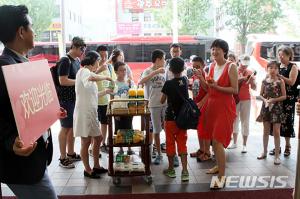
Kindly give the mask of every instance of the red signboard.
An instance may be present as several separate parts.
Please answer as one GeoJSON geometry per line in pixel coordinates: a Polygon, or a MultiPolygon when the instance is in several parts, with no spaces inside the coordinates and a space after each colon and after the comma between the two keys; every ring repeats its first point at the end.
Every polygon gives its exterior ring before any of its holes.
{"type": "Polygon", "coordinates": [[[39,61],[29,62],[18,64],[3,66],[2,68],[11,103],[17,127],[19,135],[26,147],[27,146],[35,141],[58,119],[59,104],[55,88],[48,64],[47,60],[41,60],[39,61]]]}
{"type": "Polygon", "coordinates": [[[117,23],[117,34],[121,35],[128,34],[140,34],[141,32],[141,23],[139,22],[130,22],[128,23],[117,23]]]}
{"type": "Polygon", "coordinates": [[[152,8],[161,8],[167,5],[167,0],[123,0],[123,9],[135,9],[133,10],[152,8]]]}

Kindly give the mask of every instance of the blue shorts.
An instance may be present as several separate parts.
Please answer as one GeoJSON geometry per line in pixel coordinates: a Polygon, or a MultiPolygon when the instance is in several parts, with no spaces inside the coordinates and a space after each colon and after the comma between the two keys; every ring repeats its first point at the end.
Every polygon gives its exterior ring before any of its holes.
{"type": "Polygon", "coordinates": [[[66,128],[73,128],[73,116],[75,105],[75,101],[70,101],[66,102],[60,102],[60,106],[64,108],[67,112],[67,117],[62,119],[60,119],[61,127],[66,128]]]}

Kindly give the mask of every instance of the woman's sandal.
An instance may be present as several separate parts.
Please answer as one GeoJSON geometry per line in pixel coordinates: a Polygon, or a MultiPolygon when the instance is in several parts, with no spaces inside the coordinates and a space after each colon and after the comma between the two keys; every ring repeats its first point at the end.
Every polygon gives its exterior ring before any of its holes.
{"type": "Polygon", "coordinates": [[[219,170],[217,165],[207,171],[206,174],[216,174],[220,171],[219,170]]]}
{"type": "Polygon", "coordinates": [[[214,185],[209,188],[214,189],[220,189],[224,188],[226,181],[226,176],[222,176],[221,178],[217,177],[219,178],[219,182],[217,182],[215,181],[214,185]]]}
{"type": "MultiPolygon", "coordinates": [[[[269,155],[275,155],[275,148],[269,152],[269,155]]],[[[281,154],[281,148],[280,146],[279,154],[281,154]]]]}
{"type": "Polygon", "coordinates": [[[267,154],[264,154],[264,152],[261,156],[257,157],[258,160],[262,160],[267,158],[267,154]]]}
{"type": "Polygon", "coordinates": [[[190,153],[190,157],[194,158],[197,157],[199,157],[202,153],[203,155],[203,151],[202,151],[199,149],[195,152],[190,153]]]}
{"type": "Polygon", "coordinates": [[[284,156],[286,157],[290,156],[291,152],[291,146],[290,145],[285,147],[284,156]]]}
{"type": "Polygon", "coordinates": [[[201,162],[206,161],[211,159],[211,154],[207,153],[205,153],[201,154],[201,155],[197,157],[197,162],[201,162]]]}

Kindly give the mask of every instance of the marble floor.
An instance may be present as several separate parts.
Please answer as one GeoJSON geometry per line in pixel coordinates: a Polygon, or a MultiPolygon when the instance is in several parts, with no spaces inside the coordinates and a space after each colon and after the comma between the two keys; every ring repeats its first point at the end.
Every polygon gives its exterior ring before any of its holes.
{"type": "MultiPolygon", "coordinates": [[[[59,122],[56,122],[52,127],[54,142],[54,155],[53,160],[48,169],[49,174],[58,195],[112,194],[129,193],[145,193],[186,192],[202,192],[210,191],[210,184],[212,176],[205,173],[207,169],[212,167],[215,163],[215,161],[197,162],[195,158],[188,158],[188,168],[190,176],[189,182],[181,182],[180,173],[181,175],[181,167],[176,168],[177,177],[172,179],[167,177],[162,174],[163,169],[167,168],[168,164],[167,157],[163,153],[163,159],[160,165],[151,164],[151,169],[153,180],[152,184],[148,184],[143,177],[132,177],[122,178],[120,186],[115,186],[112,182],[112,178],[106,174],[102,175],[100,179],[90,179],[83,176],[83,165],[81,161],[75,163],[77,168],[71,169],[60,168],[58,160],[59,156],[58,142],[57,140],[59,128],[59,122]]],[[[244,154],[241,153],[241,138],[239,138],[239,145],[237,149],[226,149],[227,160],[226,169],[226,176],[287,176],[285,179],[287,183],[286,187],[294,187],[296,166],[296,157],[297,139],[291,139],[292,147],[291,157],[285,158],[282,153],[281,158],[282,164],[278,166],[273,165],[274,160],[272,156],[268,156],[267,159],[258,161],[256,158],[262,152],[262,124],[254,122],[254,117],[251,117],[251,123],[250,127],[251,131],[248,143],[248,152],[244,154]]],[[[188,152],[196,151],[198,144],[196,131],[188,131],[188,152]]],[[[101,164],[107,168],[108,158],[107,153],[102,153],[101,164]]],[[[13,195],[6,185],[2,184],[3,196],[9,196],[13,195]]],[[[80,139],[76,138],[76,152],[79,152],[80,146],[80,139]]],[[[273,148],[273,138],[270,138],[269,150],[273,148]]],[[[139,124],[138,118],[134,118],[134,124],[139,124]]],[[[225,188],[225,190],[231,190],[237,188],[225,188]]],[[[299,129],[297,124],[294,129],[299,129]]],[[[165,139],[162,132],[162,140],[165,139]]],[[[238,188],[241,190],[250,188],[238,188]]],[[[295,123],[298,124],[298,117],[295,123]]],[[[282,138],[281,143],[285,143],[282,138]]],[[[139,148],[134,148],[137,152],[139,148]]],[[[280,145],[284,148],[284,144],[280,145]]],[[[267,188],[273,188],[272,186],[267,188]]]]}

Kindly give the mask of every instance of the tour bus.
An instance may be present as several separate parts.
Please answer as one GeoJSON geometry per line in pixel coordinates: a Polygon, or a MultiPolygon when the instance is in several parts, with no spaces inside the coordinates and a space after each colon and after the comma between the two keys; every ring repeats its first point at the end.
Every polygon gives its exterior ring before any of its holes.
{"type": "Polygon", "coordinates": [[[300,64],[300,40],[284,38],[285,37],[280,37],[276,35],[254,34],[250,34],[247,38],[247,43],[245,49],[246,54],[250,55],[250,68],[257,71],[256,80],[258,84],[258,88],[255,93],[255,97],[259,95],[261,83],[263,79],[264,79],[266,75],[266,71],[267,63],[272,60],[278,60],[278,50],[282,45],[288,46],[292,48],[294,52],[294,59],[292,62],[296,63],[299,68],[300,64]]]}
{"type": "MultiPolygon", "coordinates": [[[[98,45],[105,45],[108,47],[109,53],[115,48],[119,48],[123,50],[125,55],[125,61],[130,67],[132,69],[135,81],[139,79],[140,75],[144,69],[151,65],[151,52],[156,49],[163,49],[166,53],[166,59],[170,58],[169,47],[172,42],[172,36],[147,36],[143,37],[135,36],[131,36],[129,37],[121,37],[110,40],[112,41],[100,42],[87,42],[87,51],[92,50],[96,50],[98,45]]],[[[210,37],[196,36],[179,36],[179,42],[182,46],[183,50],[182,58],[188,62],[191,55],[197,55],[203,58],[203,60],[208,60],[210,57],[210,46],[214,39],[210,37]]],[[[34,49],[30,51],[29,56],[30,60],[34,60],[47,59],[51,67],[59,60],[58,42],[36,42],[34,49]]],[[[70,47],[70,43],[67,43],[67,52],[70,47]]]]}

